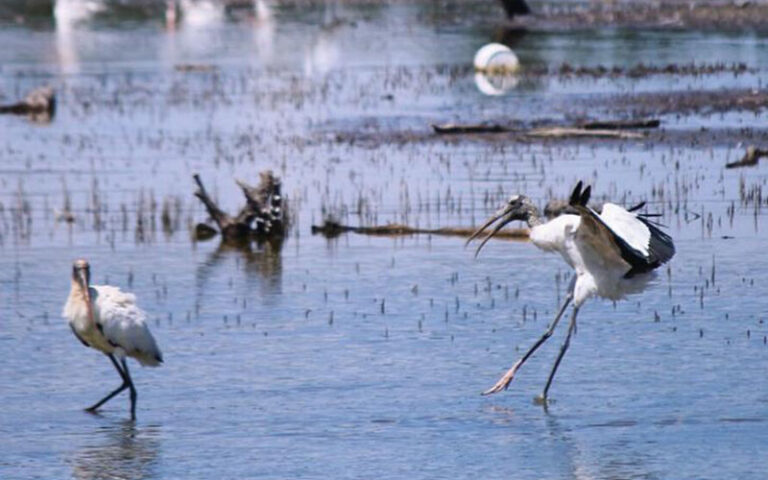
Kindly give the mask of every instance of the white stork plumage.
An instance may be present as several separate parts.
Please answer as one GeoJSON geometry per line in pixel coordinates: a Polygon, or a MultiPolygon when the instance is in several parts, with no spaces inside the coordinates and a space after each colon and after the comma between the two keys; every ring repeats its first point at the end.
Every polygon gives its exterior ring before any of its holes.
{"type": "Polygon", "coordinates": [[[486,395],[496,393],[508,387],[516,372],[525,362],[552,334],[568,305],[573,301],[573,311],[567,335],[540,398],[545,401],[557,369],[567,349],[576,326],[577,313],[584,302],[594,296],[615,300],[643,290],[655,275],[654,270],[672,258],[675,248],[672,239],[649,220],[650,215],[634,213],[644,205],[643,203],[628,210],[607,202],[599,213],[587,206],[591,190],[589,186],[583,190],[580,181],[572,193],[567,212],[545,223],[539,215],[538,210],[528,198],[522,195],[513,195],[503,207],[471,236],[467,244],[500,218],[501,220],[479,245],[476,255],[490,238],[509,222],[516,220],[526,221],[530,228],[530,240],[537,247],[545,251],[559,253],[575,272],[565,299],[548,330],[501,378],[494,386],[483,393],[486,395]]]}
{"type": "Polygon", "coordinates": [[[63,315],[67,320],[75,336],[86,346],[101,351],[109,358],[123,381],[122,385],[95,404],[85,410],[93,412],[113,397],[127,388],[130,390],[131,416],[135,420],[135,413],[137,393],[131,378],[126,361],[126,357],[134,357],[141,365],[155,367],[163,362],[162,354],[145,322],[146,314],[135,304],[135,295],[121,291],[118,287],[103,285],[90,285],[90,266],[86,260],[81,259],[74,262],[73,266],[71,290],[63,310],[63,315]]]}

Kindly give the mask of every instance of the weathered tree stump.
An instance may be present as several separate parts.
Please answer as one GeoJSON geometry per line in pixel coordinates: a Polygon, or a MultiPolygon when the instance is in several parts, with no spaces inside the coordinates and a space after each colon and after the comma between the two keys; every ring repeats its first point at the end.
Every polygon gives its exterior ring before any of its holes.
{"type": "MultiPolygon", "coordinates": [[[[259,242],[282,239],[287,229],[288,218],[284,207],[286,203],[281,193],[281,181],[270,171],[260,172],[260,182],[257,187],[253,187],[241,180],[235,180],[245,196],[246,203],[234,217],[221,210],[207,192],[198,174],[193,176],[198,188],[195,194],[200,200],[217,226],[225,242],[243,244],[255,240],[259,242]]],[[[207,240],[217,233],[209,226],[203,223],[196,226],[195,235],[198,240],[207,240]]]]}

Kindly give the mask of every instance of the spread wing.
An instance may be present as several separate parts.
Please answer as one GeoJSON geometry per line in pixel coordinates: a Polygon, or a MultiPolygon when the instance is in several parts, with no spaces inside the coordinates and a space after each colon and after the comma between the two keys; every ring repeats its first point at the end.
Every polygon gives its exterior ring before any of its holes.
{"type": "Polygon", "coordinates": [[[631,277],[637,274],[650,272],[670,259],[675,253],[674,246],[671,238],[648,220],[613,204],[605,204],[600,215],[586,205],[589,198],[589,186],[582,193],[580,181],[571,197],[571,206],[575,208],[582,220],[577,237],[608,261],[615,263],[617,254],[629,267],[624,277],[631,277]]]}
{"type": "Polygon", "coordinates": [[[581,218],[581,221],[575,235],[576,242],[582,251],[586,250],[583,258],[591,264],[596,264],[603,269],[619,269],[624,272],[630,271],[633,265],[627,258],[627,253],[617,241],[614,233],[603,223],[595,212],[587,207],[577,206],[577,211],[581,218]]]}

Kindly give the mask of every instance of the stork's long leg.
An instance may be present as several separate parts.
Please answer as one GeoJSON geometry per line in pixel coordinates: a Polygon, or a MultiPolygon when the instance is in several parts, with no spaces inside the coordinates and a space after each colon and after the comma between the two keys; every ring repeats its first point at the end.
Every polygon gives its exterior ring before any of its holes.
{"type": "Polygon", "coordinates": [[[561,348],[557,358],[554,364],[549,376],[541,397],[546,402],[548,392],[556,372],[563,357],[569,346],[571,337],[576,328],[576,320],[579,309],[579,307],[574,307],[566,338],[561,348]]]}
{"type": "Polygon", "coordinates": [[[567,307],[570,303],[573,297],[573,291],[576,279],[575,275],[569,287],[569,290],[562,305],[549,328],[529,350],[501,377],[493,387],[483,392],[483,396],[497,393],[508,388],[516,372],[527,360],[553,333],[567,307]]]}
{"type": "Polygon", "coordinates": [[[125,380],[130,391],[131,409],[131,419],[135,420],[136,417],[135,412],[136,408],[137,392],[131,378],[125,358],[123,358],[121,362],[125,376],[125,380]]]}
{"type": "Polygon", "coordinates": [[[129,389],[130,377],[126,377],[127,372],[128,371],[124,372],[112,354],[106,354],[120,375],[123,381],[122,385],[109,394],[98,402],[90,407],[86,408],[86,411],[90,412],[94,412],[105,403],[118,394],[127,388],[129,389]]]}

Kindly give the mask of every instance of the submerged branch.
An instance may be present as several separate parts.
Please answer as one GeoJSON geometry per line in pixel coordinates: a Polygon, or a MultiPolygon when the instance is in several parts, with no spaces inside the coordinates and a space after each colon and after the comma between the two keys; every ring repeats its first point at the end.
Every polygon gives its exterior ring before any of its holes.
{"type": "Polygon", "coordinates": [[[513,132],[535,137],[555,137],[553,138],[578,136],[589,137],[624,138],[641,138],[644,134],[635,132],[627,132],[627,130],[656,128],[660,126],[660,119],[642,119],[640,120],[610,120],[586,122],[575,126],[548,126],[524,130],[515,129],[497,124],[474,123],[470,124],[432,124],[431,126],[435,133],[440,135],[459,134],[472,134],[513,132]]]}
{"type": "Polygon", "coordinates": [[[221,210],[208,194],[200,178],[199,174],[194,174],[193,178],[199,188],[194,194],[204,205],[210,216],[216,223],[222,233],[232,221],[228,214],[221,210]]]}
{"type": "Polygon", "coordinates": [[[440,125],[436,124],[432,124],[431,126],[436,134],[458,134],[481,133],[498,133],[510,131],[509,129],[497,124],[444,124],[440,125]]]}
{"type": "MultiPolygon", "coordinates": [[[[473,227],[445,227],[434,229],[419,228],[401,224],[390,224],[378,226],[366,227],[358,227],[343,225],[331,220],[326,220],[322,225],[318,226],[313,225],[311,228],[312,234],[320,234],[328,238],[333,238],[343,233],[350,232],[367,235],[380,236],[395,236],[421,234],[470,237],[477,229],[473,227]]],[[[525,228],[516,228],[514,229],[505,229],[499,232],[495,237],[513,239],[528,239],[529,230],[525,228]]]]}

